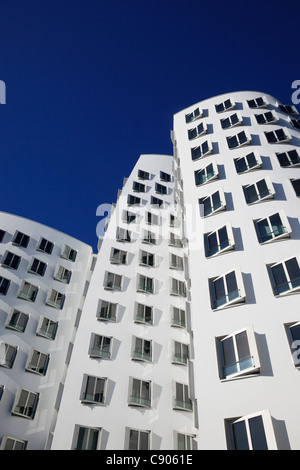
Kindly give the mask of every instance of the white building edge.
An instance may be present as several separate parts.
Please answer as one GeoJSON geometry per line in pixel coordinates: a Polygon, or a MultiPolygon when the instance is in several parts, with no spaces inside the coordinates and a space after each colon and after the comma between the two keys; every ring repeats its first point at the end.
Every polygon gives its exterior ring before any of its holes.
{"type": "MultiPolygon", "coordinates": [[[[171,134],[175,155],[142,155],[124,184],[106,227],[92,275],[90,269],[93,256],[89,248],[77,241],[73,247],[83,254],[79,285],[61,343],[72,343],[71,360],[57,372],[56,358],[52,357],[46,374],[41,377],[28,368],[28,350],[37,347],[34,330],[9,334],[6,323],[10,308],[16,308],[16,296],[10,289],[3,298],[6,303],[1,312],[1,341],[14,345],[26,337],[22,359],[5,368],[5,380],[0,405],[0,430],[1,448],[57,449],[143,450],[300,449],[297,417],[300,411],[297,396],[299,373],[298,348],[300,344],[299,307],[300,277],[299,179],[300,156],[299,123],[295,107],[283,105],[270,95],[252,91],[229,93],[200,102],[176,114],[171,134]],[[22,416],[15,411],[16,385],[39,392],[39,403],[33,416],[22,416]],[[87,281],[91,281],[83,303],[80,295],[87,281]],[[74,323],[77,309],[82,307],[81,320],[74,323]],[[41,405],[44,394],[49,404],[48,408],[41,405]]],[[[51,271],[47,268],[43,277],[44,298],[53,278],[54,267],[60,262],[57,257],[51,271]]],[[[55,232],[43,235],[38,224],[26,221],[24,233],[34,227],[33,232],[50,240],[55,232]]],[[[29,261],[34,254],[23,249],[21,254],[29,261]]],[[[57,353],[57,361],[66,356],[66,348],[57,353]]],[[[72,243],[59,234],[59,245],[72,243]]],[[[58,337],[51,341],[53,351],[58,349],[58,337]]],[[[15,231],[19,221],[6,214],[10,218],[15,231]]],[[[23,278],[19,269],[8,271],[23,278]]],[[[50,354],[51,346],[41,352],[50,354]]],[[[7,248],[0,244],[4,256],[7,248]]]]}

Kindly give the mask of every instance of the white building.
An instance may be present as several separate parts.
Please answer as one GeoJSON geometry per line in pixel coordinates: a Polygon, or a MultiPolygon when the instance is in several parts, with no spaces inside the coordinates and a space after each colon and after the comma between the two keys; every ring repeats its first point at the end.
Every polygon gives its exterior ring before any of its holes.
{"type": "MultiPolygon", "coordinates": [[[[300,407],[298,402],[300,342],[299,296],[300,288],[300,229],[299,225],[300,167],[299,121],[294,107],[283,105],[271,96],[258,92],[236,92],[205,100],[175,114],[172,138],[175,155],[142,155],[124,184],[108,220],[99,222],[99,231],[105,222],[105,234],[101,237],[96,263],[89,247],[71,238],[33,222],[3,214],[3,226],[10,234],[2,248],[1,284],[3,303],[0,315],[0,339],[14,349],[5,350],[5,360],[16,357],[11,367],[0,367],[0,385],[4,384],[0,407],[1,449],[10,446],[43,449],[159,450],[300,449],[298,426],[300,407]],[[59,283],[54,272],[69,280],[60,265],[69,270],[72,263],[62,264],[61,254],[65,244],[77,251],[78,269],[72,276],[69,284],[59,283]],[[38,336],[41,315],[57,322],[59,313],[59,328],[53,340],[38,336]],[[24,281],[37,287],[40,291],[33,304],[20,298],[24,281]],[[34,238],[31,246],[19,248],[13,242],[17,230],[34,238]],[[49,288],[67,296],[62,310],[53,309],[53,302],[63,298],[51,293],[52,307],[47,306],[49,288]],[[58,244],[57,253],[39,253],[41,238],[58,244]],[[19,389],[29,390],[33,403],[21,412],[19,389]],[[22,256],[23,266],[7,252],[22,256]],[[13,309],[18,309],[29,317],[12,315],[13,309]],[[15,331],[18,324],[26,324],[26,332],[15,331]],[[34,349],[43,354],[42,368],[34,349]],[[46,270],[34,258],[49,264],[46,270]],[[6,277],[12,281],[6,293],[6,277]],[[8,329],[11,320],[15,330],[8,329]]],[[[26,296],[32,291],[26,286],[26,296]]]]}
{"type": "Polygon", "coordinates": [[[77,328],[94,258],[91,247],[69,236],[43,225],[24,218],[0,212],[0,383],[0,449],[46,449],[56,420],[58,402],[62,391],[70,355],[77,328]]]}

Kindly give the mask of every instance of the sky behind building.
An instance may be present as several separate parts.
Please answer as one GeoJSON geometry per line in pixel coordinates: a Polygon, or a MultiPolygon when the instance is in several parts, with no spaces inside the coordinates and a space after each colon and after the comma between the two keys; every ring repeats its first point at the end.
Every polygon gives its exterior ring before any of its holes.
{"type": "Polygon", "coordinates": [[[170,131],[173,125],[173,114],[199,101],[224,93],[243,90],[256,90],[271,94],[286,104],[291,104],[292,82],[300,78],[298,40],[300,4],[298,0],[255,0],[251,2],[183,0],[117,0],[113,1],[93,0],[3,0],[0,5],[1,28],[0,80],[6,83],[6,105],[0,107],[1,139],[1,210],[32,219],[72,235],[96,248],[97,207],[101,204],[114,202],[125,177],[129,175],[140,154],[172,154],[170,131]]]}

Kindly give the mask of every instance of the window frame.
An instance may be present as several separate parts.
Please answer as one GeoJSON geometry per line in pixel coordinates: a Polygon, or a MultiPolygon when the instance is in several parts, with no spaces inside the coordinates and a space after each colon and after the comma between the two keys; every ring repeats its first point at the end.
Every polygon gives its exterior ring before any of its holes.
{"type": "Polygon", "coordinates": [[[128,400],[128,406],[135,406],[144,408],[148,408],[148,409],[152,407],[152,382],[149,380],[145,380],[131,376],[129,377],[128,400]],[[138,396],[134,395],[134,388],[138,388],[138,396]],[[147,392],[147,397],[143,396],[145,391],[147,392]],[[139,387],[133,387],[135,383],[139,387]],[[139,384],[136,383],[139,382],[139,384]]]}
{"type": "Polygon", "coordinates": [[[111,302],[103,299],[100,299],[96,316],[97,320],[102,321],[116,322],[117,321],[118,309],[118,303],[111,302]],[[101,316],[102,308],[106,316],[101,316]],[[113,314],[110,313],[112,308],[113,314]],[[103,306],[102,305],[102,304],[107,304],[103,306]]]}
{"type": "Polygon", "coordinates": [[[86,374],[84,374],[81,395],[81,403],[86,404],[98,406],[106,406],[107,391],[107,387],[108,381],[107,377],[97,376],[86,374]],[[100,400],[95,399],[96,395],[98,394],[97,389],[99,385],[101,392],[100,393],[101,397],[100,400]],[[90,386],[93,389],[94,393],[88,393],[87,391],[90,386]],[[89,384],[90,380],[92,382],[93,379],[94,383],[89,384]]]}
{"type": "Polygon", "coordinates": [[[46,301],[46,305],[61,310],[63,309],[65,300],[66,299],[66,295],[60,292],[55,289],[51,288],[52,289],[49,289],[46,301]]]}
{"type": "Polygon", "coordinates": [[[1,266],[5,268],[17,270],[20,264],[21,260],[21,256],[17,255],[17,254],[10,251],[6,250],[1,261],[1,266]],[[7,258],[10,258],[7,264],[7,258]]]}
{"type": "Polygon", "coordinates": [[[21,232],[17,230],[14,235],[14,237],[12,241],[12,244],[20,247],[27,248],[30,240],[30,236],[21,232]],[[20,238],[20,240],[16,240],[19,238],[20,238]]]}
{"type": "Polygon", "coordinates": [[[108,271],[105,271],[104,280],[104,289],[106,290],[110,290],[120,292],[123,290],[123,276],[119,274],[108,271]],[[108,281],[110,277],[112,277],[112,281],[108,281]],[[117,280],[119,282],[114,282],[117,280]]]}
{"type": "Polygon", "coordinates": [[[235,108],[235,103],[231,98],[227,98],[225,101],[221,102],[220,103],[215,105],[215,109],[218,114],[221,113],[229,111],[235,108]],[[230,102],[227,107],[226,103],[229,102],[230,102]]]}
{"type": "Polygon", "coordinates": [[[9,329],[12,329],[19,332],[24,332],[28,323],[29,319],[29,315],[17,309],[13,308],[9,315],[8,315],[7,319],[5,323],[5,327],[9,329]],[[17,317],[17,321],[13,323],[13,319],[12,321],[14,315],[18,316],[17,317]],[[22,326],[20,327],[17,325],[21,324],[22,326]],[[20,319],[23,318],[21,322],[20,319]]]}
{"type": "Polygon", "coordinates": [[[32,347],[28,355],[27,361],[25,366],[25,370],[29,372],[33,373],[37,375],[44,376],[46,375],[50,359],[50,354],[44,353],[32,347]],[[36,359],[36,363],[32,362],[36,359]],[[39,367],[40,362],[41,363],[41,367],[39,367]]]}
{"type": "Polygon", "coordinates": [[[300,156],[297,148],[294,148],[294,149],[282,152],[276,152],[275,154],[277,158],[279,164],[281,168],[287,168],[300,167],[300,156]],[[298,159],[297,163],[293,163],[291,158],[290,155],[292,152],[296,152],[298,159]],[[287,165],[283,165],[280,163],[279,156],[285,156],[287,161],[290,163],[287,165]]]}
{"type": "Polygon", "coordinates": [[[142,362],[152,363],[153,348],[152,341],[147,338],[143,338],[139,336],[138,336],[133,335],[132,338],[131,359],[131,360],[135,361],[142,362]],[[140,346],[136,343],[140,340],[141,344],[140,346]],[[145,351],[149,350],[149,353],[145,352],[145,351]],[[149,347],[147,348],[148,344],[145,343],[149,343],[149,347]],[[139,348],[142,351],[138,351],[139,348]]]}
{"type": "Polygon", "coordinates": [[[154,321],[153,316],[154,312],[153,311],[153,307],[151,306],[146,305],[139,302],[135,302],[134,317],[134,322],[137,323],[148,325],[153,325],[154,321]],[[148,321],[145,319],[147,318],[146,311],[149,308],[151,313],[148,321]],[[141,317],[139,314],[139,306],[143,307],[143,314],[141,317]]]}
{"type": "Polygon", "coordinates": [[[192,161],[197,161],[203,158],[212,154],[213,152],[213,147],[211,141],[208,139],[197,145],[199,146],[193,147],[191,149],[191,157],[192,161]],[[197,149],[200,149],[199,155],[198,153],[197,149]],[[206,146],[207,150],[204,149],[204,145],[206,146]]]}
{"type": "Polygon", "coordinates": [[[223,130],[230,129],[234,127],[239,126],[243,124],[243,118],[239,112],[235,112],[235,113],[221,119],[220,118],[220,123],[221,127],[223,130]],[[234,116],[238,117],[236,122],[232,122],[234,116]],[[225,121],[229,121],[229,125],[224,127],[224,125],[225,121]]]}
{"type": "Polygon", "coordinates": [[[224,190],[221,188],[216,191],[212,193],[207,196],[198,199],[199,204],[200,212],[202,218],[204,218],[212,216],[216,214],[225,210],[226,210],[226,200],[224,190]],[[219,200],[218,204],[220,204],[215,210],[213,204],[213,196],[216,194],[220,195],[219,196],[219,200]],[[205,213],[205,205],[206,204],[203,202],[207,200],[211,201],[210,202],[210,208],[212,208],[212,211],[206,214],[205,213]]]}
{"type": "Polygon", "coordinates": [[[187,286],[185,281],[172,277],[170,277],[170,295],[186,298],[187,296],[187,286]]]}
{"type": "Polygon", "coordinates": [[[251,152],[239,157],[235,158],[234,159],[235,168],[238,175],[241,175],[257,169],[261,168],[263,163],[258,151],[256,149],[251,152]],[[238,171],[238,162],[242,160],[245,160],[247,169],[243,171],[238,171]],[[254,155],[256,162],[256,164],[250,167],[247,158],[248,157],[253,154],[254,155]]]}
{"type": "Polygon", "coordinates": [[[155,281],[153,277],[150,277],[143,274],[138,273],[137,276],[137,283],[136,290],[137,292],[141,292],[149,294],[154,294],[155,292],[155,281]],[[148,282],[151,284],[149,287],[147,286],[148,282]]]}
{"type": "Polygon", "coordinates": [[[65,243],[64,248],[61,253],[61,258],[65,259],[72,262],[75,262],[77,255],[77,250],[73,249],[73,248],[66,244],[65,243]]]}
{"type": "Polygon", "coordinates": [[[223,274],[209,279],[210,292],[211,300],[211,307],[213,311],[217,311],[234,306],[244,304],[246,301],[246,294],[242,276],[242,273],[239,266],[228,271],[223,274]],[[238,296],[228,300],[221,304],[217,306],[218,299],[216,298],[215,283],[223,278],[223,286],[225,295],[219,298],[225,297],[226,300],[228,296],[229,298],[230,293],[228,290],[228,286],[227,282],[228,281],[224,282],[227,276],[234,272],[235,274],[235,282],[238,288],[231,292],[235,292],[237,290],[239,294],[238,296]]]}
{"type": "Polygon", "coordinates": [[[185,123],[188,124],[197,120],[203,117],[203,111],[199,106],[196,108],[190,113],[185,114],[185,123]]]}
{"type": "Polygon", "coordinates": [[[196,126],[189,129],[188,130],[188,139],[189,141],[194,140],[199,137],[205,135],[207,132],[207,125],[205,120],[203,120],[197,125],[196,126]]]}
{"type": "Polygon", "coordinates": [[[201,187],[219,178],[218,166],[215,161],[213,161],[201,169],[194,171],[195,181],[196,188],[201,186],[201,187]],[[204,175],[205,180],[204,182],[200,182],[196,183],[199,177],[198,175],[201,174],[202,172],[204,175]],[[208,168],[211,167],[212,169],[212,176],[208,177],[208,168]]]}
{"type": "Polygon", "coordinates": [[[291,136],[287,128],[285,127],[280,127],[280,128],[272,130],[273,131],[264,131],[264,134],[266,142],[271,145],[276,144],[283,144],[288,143],[290,142],[292,137],[291,136]],[[282,131],[284,134],[284,138],[280,140],[277,134],[279,132],[282,131]],[[272,141],[267,137],[272,135],[274,135],[275,138],[276,139],[272,141]]]}
{"type": "Polygon", "coordinates": [[[252,141],[252,139],[250,133],[249,134],[248,130],[244,129],[236,134],[232,135],[226,137],[228,148],[231,150],[235,150],[247,145],[250,145],[252,141]],[[231,145],[230,142],[233,138],[235,138],[237,142],[236,145],[231,145]],[[246,135],[245,136],[245,140],[242,140],[240,136],[242,134],[246,135]]]}
{"type": "Polygon", "coordinates": [[[231,251],[235,249],[235,242],[232,228],[230,223],[228,222],[214,230],[206,233],[204,233],[204,241],[205,255],[207,259],[209,259],[229,251],[231,251]],[[215,232],[218,243],[217,247],[221,247],[220,241],[220,237],[219,232],[224,228],[226,228],[227,235],[228,245],[214,253],[210,255],[208,254],[209,252],[209,247],[208,238],[212,236],[215,232]]]}
{"type": "Polygon", "coordinates": [[[249,205],[258,204],[265,201],[269,199],[274,199],[275,194],[275,190],[273,185],[269,177],[267,175],[266,177],[248,184],[242,186],[243,191],[246,203],[249,205]],[[262,182],[263,181],[264,181],[267,188],[268,192],[265,196],[261,197],[261,194],[258,189],[258,184],[262,182]],[[256,200],[250,201],[247,189],[253,186],[255,190],[257,198],[256,200]]]}
{"type": "Polygon", "coordinates": [[[39,400],[39,393],[28,390],[29,389],[19,387],[17,391],[12,409],[11,414],[17,416],[23,417],[24,418],[33,420],[35,416],[36,413],[39,400]],[[27,397],[25,399],[25,404],[23,405],[25,413],[21,413],[21,410],[17,410],[21,408],[21,404],[20,404],[23,392],[27,393],[27,397]],[[33,398],[34,400],[32,405],[30,405],[30,402],[33,398]]]}
{"type": "Polygon", "coordinates": [[[297,261],[298,267],[300,270],[300,255],[297,255],[290,258],[285,259],[274,263],[267,264],[267,268],[269,275],[273,292],[275,297],[279,298],[288,295],[292,295],[296,293],[300,292],[300,276],[292,280],[290,279],[290,275],[286,266],[286,263],[294,259],[297,261]],[[299,285],[283,291],[278,293],[278,286],[276,283],[274,275],[272,269],[282,264],[283,269],[287,282],[279,285],[283,285],[281,286],[289,285],[293,282],[299,280],[299,285]]]}
{"type": "MultiPolygon", "coordinates": [[[[259,243],[262,245],[274,242],[284,238],[290,238],[290,233],[291,235],[292,230],[287,217],[282,209],[277,212],[273,214],[257,219],[254,219],[253,221],[259,243]],[[277,215],[278,214],[281,220],[282,225],[285,230],[284,232],[276,236],[272,236],[272,238],[268,240],[262,241],[259,240],[262,239],[262,238],[260,234],[258,224],[263,221],[267,219],[269,229],[273,229],[272,222],[271,224],[270,217],[277,215]]],[[[270,230],[270,234],[272,234],[275,232],[270,230]]]]}
{"type": "Polygon", "coordinates": [[[174,380],[172,384],[173,392],[173,410],[176,410],[192,412],[193,410],[193,401],[190,396],[190,389],[188,384],[180,382],[175,381],[174,380]],[[180,387],[183,390],[179,390],[180,387]],[[182,397],[182,400],[178,399],[182,397]]]}
{"type": "Polygon", "coordinates": [[[253,99],[247,100],[248,107],[251,109],[255,109],[268,108],[268,102],[265,96],[258,96],[257,98],[253,99]],[[262,100],[263,102],[262,104],[258,104],[257,102],[258,100],[262,100]],[[255,106],[251,106],[250,103],[254,102],[255,106]]]}
{"type": "Polygon", "coordinates": [[[259,125],[278,124],[279,118],[276,112],[272,110],[268,110],[268,111],[254,115],[256,120],[256,123],[259,125]],[[269,120],[267,116],[267,115],[271,115],[273,119],[269,120]],[[259,122],[260,118],[261,120],[263,116],[264,122],[259,122]]]}
{"type": "Polygon", "coordinates": [[[35,302],[36,299],[39,291],[39,287],[29,282],[24,280],[21,285],[17,295],[17,297],[28,301],[35,302]],[[24,291],[25,286],[28,286],[28,290],[30,294],[31,295],[26,294],[24,291]]]}
{"type": "Polygon", "coordinates": [[[39,241],[39,243],[36,249],[38,251],[49,254],[49,255],[52,254],[54,246],[54,243],[50,241],[43,237],[41,237],[39,241]],[[41,247],[42,243],[46,246],[43,248],[41,247]],[[50,244],[48,249],[48,244],[50,244]]]}

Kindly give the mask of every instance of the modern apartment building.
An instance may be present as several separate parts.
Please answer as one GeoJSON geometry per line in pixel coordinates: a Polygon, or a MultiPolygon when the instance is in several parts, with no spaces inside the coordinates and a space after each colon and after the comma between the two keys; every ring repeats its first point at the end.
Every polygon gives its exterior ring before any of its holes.
{"type": "Polygon", "coordinates": [[[295,107],[283,104],[270,95],[258,92],[234,92],[202,101],[174,115],[174,125],[171,134],[175,155],[141,155],[121,190],[99,241],[99,254],[95,256],[87,245],[39,224],[5,214],[0,217],[3,231],[1,267],[0,382],[2,393],[0,401],[0,448],[52,449],[151,450],[300,449],[298,422],[300,407],[297,400],[299,382],[300,336],[299,300],[300,286],[300,238],[299,215],[300,179],[300,125],[295,107]],[[22,245],[23,236],[29,236],[30,244],[22,245]]]}

